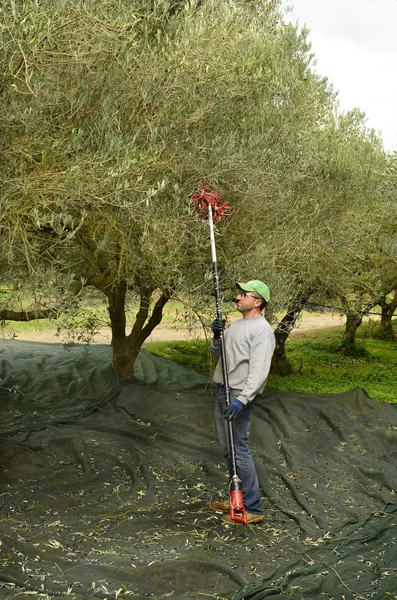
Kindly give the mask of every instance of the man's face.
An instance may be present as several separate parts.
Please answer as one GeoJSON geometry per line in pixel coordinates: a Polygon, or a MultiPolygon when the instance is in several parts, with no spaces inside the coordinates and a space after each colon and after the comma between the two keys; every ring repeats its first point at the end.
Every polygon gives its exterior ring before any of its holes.
{"type": "Polygon", "coordinates": [[[263,300],[254,292],[247,292],[240,290],[235,299],[236,305],[237,310],[242,313],[247,313],[256,308],[259,308],[263,300]]]}

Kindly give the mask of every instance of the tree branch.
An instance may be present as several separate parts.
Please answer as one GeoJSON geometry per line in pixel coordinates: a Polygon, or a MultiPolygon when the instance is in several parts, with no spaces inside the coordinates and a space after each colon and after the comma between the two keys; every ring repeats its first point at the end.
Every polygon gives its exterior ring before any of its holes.
{"type": "Polygon", "coordinates": [[[33,310],[27,311],[0,310],[0,319],[3,321],[22,321],[26,322],[31,320],[57,318],[57,312],[51,308],[47,310],[43,310],[37,311],[33,310]]]}

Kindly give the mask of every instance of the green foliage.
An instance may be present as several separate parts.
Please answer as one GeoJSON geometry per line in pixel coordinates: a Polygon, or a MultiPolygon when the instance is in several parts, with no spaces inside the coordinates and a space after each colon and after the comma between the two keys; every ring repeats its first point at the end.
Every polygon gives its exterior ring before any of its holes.
{"type": "MultiPolygon", "coordinates": [[[[397,357],[394,343],[366,338],[367,328],[365,323],[358,335],[358,342],[365,345],[365,356],[345,356],[334,351],[335,346],[341,342],[343,331],[342,327],[331,328],[326,330],[296,335],[291,337],[287,344],[289,363],[288,371],[281,375],[270,375],[267,387],[274,390],[307,393],[329,394],[342,392],[360,386],[372,397],[379,401],[397,403],[397,357]]],[[[203,373],[208,373],[208,341],[190,342],[164,342],[145,345],[148,350],[185,366],[189,366],[203,373]]]]}
{"type": "Polygon", "coordinates": [[[153,342],[146,344],[146,348],[152,353],[172,361],[180,365],[194,369],[198,372],[204,374],[210,374],[215,366],[209,348],[209,343],[203,339],[196,341],[191,341],[183,342],[179,341],[169,342],[153,342]]]}
{"type": "Polygon", "coordinates": [[[395,403],[397,399],[395,391],[397,383],[397,357],[395,351],[395,343],[367,338],[368,325],[364,324],[360,328],[357,335],[357,341],[359,346],[365,349],[364,353],[348,356],[335,351],[335,347],[342,342],[342,327],[331,328],[324,331],[294,336],[287,342],[287,350],[289,359],[295,368],[295,372],[287,377],[275,376],[270,376],[268,384],[269,388],[287,391],[314,393],[335,393],[342,392],[355,387],[362,387],[372,397],[380,401],[395,403]]]}
{"type": "MultiPolygon", "coordinates": [[[[395,173],[374,133],[367,128],[364,115],[357,110],[341,115],[332,86],[313,71],[313,56],[306,32],[283,22],[281,1],[260,0],[255,2],[221,0],[191,1],[97,0],[93,2],[71,2],[67,0],[4,0],[0,8],[0,127],[2,132],[0,225],[0,265],[2,276],[34,281],[34,287],[47,292],[59,312],[75,312],[81,287],[93,286],[108,298],[120,283],[148,303],[157,292],[195,294],[198,310],[203,308],[213,287],[207,225],[195,214],[189,197],[205,179],[233,206],[233,217],[216,231],[220,277],[225,288],[242,279],[261,278],[270,284],[275,311],[281,311],[293,295],[306,288],[346,307],[371,300],[395,280],[396,249],[392,242],[397,205],[392,185],[384,185],[385,173],[392,184],[395,173]]],[[[111,314],[121,332],[125,308],[120,301],[111,314]]]]}
{"type": "Polygon", "coordinates": [[[86,284],[101,285],[126,277],[136,287],[143,278],[161,288],[183,284],[189,289],[212,278],[208,260],[197,259],[206,253],[207,229],[192,212],[188,196],[205,179],[230,199],[235,216],[218,234],[223,274],[230,282],[249,269],[260,269],[283,256],[283,268],[307,262],[315,243],[311,231],[324,236],[324,220],[344,206],[340,184],[358,171],[356,160],[348,164],[342,150],[360,125],[334,123],[335,97],[328,85],[311,70],[312,55],[304,32],[282,22],[278,2],[232,3],[225,0],[189,3],[177,10],[172,3],[114,2],[103,0],[93,3],[7,1],[2,9],[1,48],[3,110],[1,124],[5,139],[4,170],[8,175],[3,192],[9,227],[8,255],[14,261],[28,259],[30,270],[45,259],[86,279],[86,284]],[[249,238],[253,251],[243,257],[240,250],[249,238]],[[280,239],[287,216],[291,235],[280,239]],[[266,238],[266,249],[257,243],[266,238]],[[268,252],[277,256],[269,263],[268,252]]]}
{"type": "Polygon", "coordinates": [[[351,346],[347,344],[343,341],[331,344],[330,345],[328,351],[331,352],[344,355],[346,357],[353,357],[361,358],[368,357],[369,355],[368,351],[363,341],[359,340],[355,340],[355,343],[351,346]]]}
{"type": "Polygon", "coordinates": [[[375,321],[369,321],[366,328],[361,334],[364,339],[368,338],[372,338],[387,341],[395,341],[397,340],[395,331],[396,327],[395,323],[397,318],[393,317],[391,319],[391,329],[382,327],[379,320],[375,321]]]}

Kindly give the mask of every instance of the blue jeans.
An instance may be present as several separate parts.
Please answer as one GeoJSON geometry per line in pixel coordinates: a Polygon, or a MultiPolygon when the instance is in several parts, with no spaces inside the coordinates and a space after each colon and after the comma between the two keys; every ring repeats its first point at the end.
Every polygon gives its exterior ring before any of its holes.
{"type": "MultiPolygon", "coordinates": [[[[241,481],[243,493],[243,500],[246,511],[252,514],[262,514],[262,510],[260,498],[259,485],[254,463],[249,447],[248,440],[251,423],[251,416],[253,403],[248,403],[232,422],[235,447],[237,470],[237,474],[241,481]]],[[[224,418],[223,413],[226,405],[225,394],[225,387],[222,385],[217,385],[216,390],[216,396],[215,417],[221,449],[226,461],[230,477],[232,477],[232,463],[230,457],[228,429],[228,421],[224,418]]],[[[230,402],[237,398],[241,390],[230,389],[230,402]]]]}

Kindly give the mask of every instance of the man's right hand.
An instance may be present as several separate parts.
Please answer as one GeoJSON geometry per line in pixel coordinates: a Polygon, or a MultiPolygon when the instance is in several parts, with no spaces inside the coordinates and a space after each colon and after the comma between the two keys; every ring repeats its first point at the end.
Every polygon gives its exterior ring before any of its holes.
{"type": "Polygon", "coordinates": [[[213,332],[213,339],[216,340],[220,340],[221,336],[221,335],[225,329],[225,319],[216,318],[212,323],[211,327],[213,332]]]}

